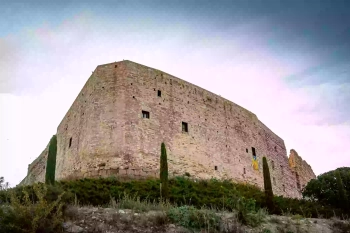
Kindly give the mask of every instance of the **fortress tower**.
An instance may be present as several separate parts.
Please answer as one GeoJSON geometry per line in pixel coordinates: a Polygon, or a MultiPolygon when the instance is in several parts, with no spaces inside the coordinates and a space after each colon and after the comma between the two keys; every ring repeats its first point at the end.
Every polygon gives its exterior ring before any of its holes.
{"type": "MultiPolygon", "coordinates": [[[[269,165],[274,194],[292,197],[301,197],[300,186],[297,181],[296,170],[299,175],[307,174],[301,181],[306,182],[315,176],[312,171],[300,172],[305,166],[300,167],[299,163],[288,159],[284,141],[258,120],[255,114],[215,94],[166,73],[129,61],[122,61],[98,66],[86,83],[57,129],[56,180],[75,179],[86,177],[101,177],[116,176],[122,179],[142,179],[148,177],[159,177],[160,146],[163,141],[167,148],[169,173],[170,177],[188,173],[194,178],[206,178],[231,179],[237,182],[246,182],[263,188],[262,157],[266,155],[269,165]]],[[[41,168],[47,157],[47,149],[29,166],[27,178],[22,183],[27,184],[40,181],[45,177],[41,168]]]]}

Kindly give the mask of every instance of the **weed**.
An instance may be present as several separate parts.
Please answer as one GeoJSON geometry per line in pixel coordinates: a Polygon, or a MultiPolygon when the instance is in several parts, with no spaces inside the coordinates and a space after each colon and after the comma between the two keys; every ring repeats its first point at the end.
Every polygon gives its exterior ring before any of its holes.
{"type": "Polygon", "coordinates": [[[216,215],[217,214],[213,211],[208,209],[197,209],[192,206],[180,206],[182,207],[177,207],[171,208],[168,212],[168,216],[171,221],[189,229],[205,229],[209,231],[210,230],[218,230],[220,225],[220,217],[216,215]]]}
{"type": "Polygon", "coordinates": [[[281,224],[281,220],[275,216],[273,216],[270,218],[270,222],[273,223],[277,224],[281,224]]]}
{"type": "Polygon", "coordinates": [[[350,232],[350,223],[347,221],[335,220],[332,226],[333,228],[337,230],[336,232],[342,233],[346,233],[350,232]]]}
{"type": "Polygon", "coordinates": [[[23,199],[20,199],[16,193],[12,191],[10,193],[10,204],[0,206],[0,223],[1,227],[4,232],[22,232],[26,233],[45,232],[45,233],[56,232],[60,229],[63,221],[63,214],[62,210],[63,204],[61,199],[64,193],[61,193],[56,200],[50,202],[45,199],[47,196],[47,186],[43,186],[37,184],[33,186],[34,193],[36,198],[30,198],[29,194],[25,189],[23,192],[23,199]]]}

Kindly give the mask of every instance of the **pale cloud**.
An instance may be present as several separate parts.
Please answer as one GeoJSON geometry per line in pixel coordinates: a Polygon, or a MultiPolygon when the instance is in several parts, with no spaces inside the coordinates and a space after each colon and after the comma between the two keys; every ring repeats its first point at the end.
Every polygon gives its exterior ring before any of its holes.
{"type": "Polygon", "coordinates": [[[162,23],[149,19],[137,24],[137,20],[118,19],[112,22],[107,22],[97,17],[91,12],[85,12],[66,20],[57,26],[43,25],[37,28],[23,30],[12,39],[13,46],[0,46],[1,56],[15,55],[14,59],[6,59],[6,64],[0,63],[0,67],[6,67],[5,77],[16,80],[16,88],[12,89],[7,86],[2,86],[9,94],[0,94],[1,112],[1,133],[0,138],[1,172],[12,184],[16,184],[25,176],[28,164],[41,153],[86,81],[97,65],[126,59],[159,69],[195,84],[232,101],[255,113],[261,121],[284,139],[288,150],[294,148],[314,169],[317,174],[342,166],[350,165],[345,146],[350,140],[348,121],[327,125],[323,122],[331,121],[332,114],[340,114],[331,110],[340,94],[334,98],[333,93],[349,91],[348,86],[330,85],[326,84],[303,87],[292,87],[285,78],[318,63],[318,59],[295,52],[281,50],[277,51],[268,46],[268,38],[264,37],[264,32],[268,32],[268,22],[256,20],[231,26],[232,35],[228,36],[222,31],[214,32],[209,37],[206,30],[194,28],[190,25],[176,24],[171,27],[166,27],[162,23]]]}

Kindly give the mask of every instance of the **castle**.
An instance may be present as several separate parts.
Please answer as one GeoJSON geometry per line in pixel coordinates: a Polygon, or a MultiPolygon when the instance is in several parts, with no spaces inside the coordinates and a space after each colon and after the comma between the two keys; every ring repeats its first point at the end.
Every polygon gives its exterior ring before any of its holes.
{"type": "MultiPolygon", "coordinates": [[[[121,179],[143,179],[149,177],[159,177],[160,144],[164,142],[167,148],[169,176],[175,176],[187,174],[194,178],[207,179],[211,178],[230,179],[236,182],[245,182],[263,188],[262,157],[267,157],[274,194],[283,196],[300,198],[302,189],[310,179],[316,178],[311,168],[293,149],[288,159],[284,141],[261,122],[255,114],[213,93],[161,71],[129,61],[121,61],[98,66],[92,74],[57,128],[56,180],[115,176],[121,179]]],[[[44,182],[48,147],[41,154],[28,168],[28,174],[21,184],[30,184],[36,182],[44,182]]]]}

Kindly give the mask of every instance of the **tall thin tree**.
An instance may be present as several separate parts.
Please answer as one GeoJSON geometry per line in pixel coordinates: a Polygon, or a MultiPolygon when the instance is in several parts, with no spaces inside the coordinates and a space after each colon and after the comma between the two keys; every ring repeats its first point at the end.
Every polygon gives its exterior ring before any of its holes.
{"type": "Polygon", "coordinates": [[[273,194],[271,181],[269,169],[266,157],[263,157],[263,170],[264,182],[265,198],[266,204],[269,211],[272,212],[274,211],[273,194]]]}
{"type": "Polygon", "coordinates": [[[48,154],[46,169],[45,179],[45,183],[48,184],[54,184],[55,180],[55,173],[56,163],[57,145],[57,139],[56,135],[53,135],[49,143],[48,154]]]}
{"type": "Polygon", "coordinates": [[[166,144],[162,143],[161,146],[160,166],[160,172],[161,190],[161,197],[167,199],[168,197],[168,172],[167,155],[165,145],[166,144]]]}

